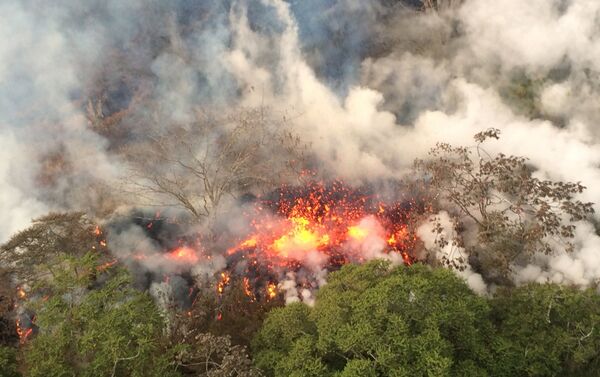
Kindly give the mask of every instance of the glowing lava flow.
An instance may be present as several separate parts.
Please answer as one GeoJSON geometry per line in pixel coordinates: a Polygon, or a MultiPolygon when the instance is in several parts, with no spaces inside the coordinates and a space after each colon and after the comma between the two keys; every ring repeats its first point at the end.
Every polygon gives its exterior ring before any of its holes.
{"type": "Polygon", "coordinates": [[[272,264],[285,266],[294,261],[302,261],[307,258],[315,259],[315,255],[321,255],[323,259],[336,259],[335,264],[346,263],[353,260],[361,261],[374,257],[372,249],[381,244],[380,256],[384,256],[391,253],[398,253],[407,265],[413,263],[409,253],[416,241],[415,233],[409,230],[406,221],[398,221],[399,214],[406,216],[397,204],[389,205],[379,202],[373,203],[373,198],[349,188],[338,181],[329,187],[315,183],[303,192],[283,190],[279,193],[279,199],[273,202],[266,202],[260,205],[252,220],[253,233],[237,245],[228,250],[229,255],[244,251],[253,250],[267,259],[272,264]],[[277,217],[263,213],[274,207],[277,217]],[[369,255],[361,255],[367,247],[372,251],[369,255]]]}
{"type": "Polygon", "coordinates": [[[177,248],[168,254],[168,258],[177,262],[193,264],[198,262],[199,258],[195,251],[191,248],[186,246],[182,246],[177,248]]]}

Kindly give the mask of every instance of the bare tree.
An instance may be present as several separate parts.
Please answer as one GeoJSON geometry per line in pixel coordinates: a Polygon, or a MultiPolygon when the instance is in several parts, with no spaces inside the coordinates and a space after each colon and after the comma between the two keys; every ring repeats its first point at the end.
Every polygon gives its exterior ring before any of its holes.
{"type": "Polygon", "coordinates": [[[423,10],[428,11],[434,11],[438,12],[458,7],[463,3],[463,0],[422,0],[422,4],[423,10]]]}
{"type": "Polygon", "coordinates": [[[234,196],[262,189],[271,189],[276,185],[298,176],[304,149],[299,139],[288,129],[284,121],[276,122],[266,116],[265,108],[250,110],[244,110],[223,118],[214,118],[198,112],[195,120],[189,124],[167,127],[166,131],[152,135],[149,139],[123,150],[130,167],[126,182],[126,188],[135,194],[145,204],[180,207],[184,209],[198,222],[213,219],[224,197],[228,195],[234,196]]]}
{"type": "Polygon", "coordinates": [[[174,361],[180,373],[187,376],[210,377],[259,377],[263,376],[260,370],[254,367],[245,346],[233,344],[229,336],[216,336],[209,332],[201,332],[194,324],[194,319],[185,315],[177,314],[171,324],[169,339],[174,351],[174,361]]]}
{"type": "MultiPolygon", "coordinates": [[[[571,252],[573,246],[570,240],[574,237],[575,226],[573,222],[587,218],[593,211],[592,203],[585,203],[574,198],[586,188],[579,183],[557,182],[535,178],[532,174],[533,170],[526,158],[501,154],[492,157],[481,145],[489,138],[498,139],[500,131],[495,128],[474,135],[477,145],[471,148],[453,146],[440,142],[430,151],[428,160],[416,160],[415,166],[418,172],[424,175],[426,184],[437,193],[440,203],[456,215],[457,231],[466,223],[474,224],[478,232],[474,240],[452,240],[459,246],[464,246],[471,256],[477,256],[488,272],[494,271],[502,276],[509,271],[511,263],[517,258],[530,256],[536,253],[548,254],[558,247],[571,252]]],[[[440,233],[440,226],[434,226],[434,232],[440,233]]],[[[442,244],[451,241],[440,238],[442,244]]]]}

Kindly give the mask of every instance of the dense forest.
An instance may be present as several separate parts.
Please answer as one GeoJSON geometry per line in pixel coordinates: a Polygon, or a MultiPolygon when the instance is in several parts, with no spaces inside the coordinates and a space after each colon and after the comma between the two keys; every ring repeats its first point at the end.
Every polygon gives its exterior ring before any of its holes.
{"type": "Polygon", "coordinates": [[[598,132],[600,89],[599,1],[591,0],[302,0],[130,0],[64,0],[58,1],[10,0],[0,3],[0,14],[8,16],[0,27],[0,197],[0,377],[147,376],[263,377],[536,376],[600,376],[600,137],[598,132]]]}

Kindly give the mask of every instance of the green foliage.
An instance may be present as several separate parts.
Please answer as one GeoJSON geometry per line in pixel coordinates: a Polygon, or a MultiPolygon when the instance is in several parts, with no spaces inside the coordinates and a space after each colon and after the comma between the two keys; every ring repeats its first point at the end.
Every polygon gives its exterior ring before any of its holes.
{"type": "Polygon", "coordinates": [[[314,309],[298,303],[273,311],[268,317],[253,343],[256,364],[271,376],[472,376],[485,375],[485,367],[489,357],[485,343],[491,331],[486,300],[473,294],[465,284],[450,271],[439,269],[434,270],[421,266],[390,268],[388,263],[378,261],[362,266],[350,265],[331,275],[328,284],[320,291],[314,309]]]}
{"type": "Polygon", "coordinates": [[[63,258],[60,269],[55,270],[53,279],[44,291],[49,297],[34,304],[36,315],[36,322],[41,332],[30,340],[24,348],[25,376],[42,376],[175,376],[168,355],[162,347],[162,334],[164,322],[149,296],[131,288],[128,274],[122,270],[115,270],[102,282],[96,279],[97,270],[94,255],[88,254],[82,258],[63,258]],[[87,290],[92,285],[97,285],[95,290],[87,290]]]}
{"type": "Polygon", "coordinates": [[[14,313],[13,311],[15,303],[15,294],[16,292],[11,283],[6,270],[0,267],[0,346],[4,345],[15,344],[17,337],[16,335],[15,322],[13,318],[14,313]]]}
{"type": "Polygon", "coordinates": [[[17,368],[16,351],[15,349],[3,346],[0,346],[0,377],[19,377],[20,375],[17,368]]]}
{"type": "Polygon", "coordinates": [[[494,359],[491,370],[493,376],[600,376],[600,296],[592,290],[580,291],[555,285],[539,285],[535,284],[511,290],[504,290],[492,300],[493,314],[498,330],[497,336],[493,339],[494,359]]]}

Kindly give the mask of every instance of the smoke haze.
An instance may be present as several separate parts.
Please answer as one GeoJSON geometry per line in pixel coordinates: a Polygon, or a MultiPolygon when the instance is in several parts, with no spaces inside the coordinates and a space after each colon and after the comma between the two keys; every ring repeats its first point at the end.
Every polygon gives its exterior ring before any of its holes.
{"type": "MultiPolygon", "coordinates": [[[[489,145],[489,152],[528,156],[538,178],[582,182],[587,188],[580,200],[597,202],[600,195],[600,109],[600,2],[593,0],[468,0],[439,12],[419,10],[419,1],[359,0],[297,1],[267,0],[192,1],[120,0],[59,1],[9,0],[0,3],[0,196],[0,212],[5,215],[0,231],[0,243],[28,225],[31,219],[53,210],[85,210],[100,218],[108,211],[135,206],[122,190],[116,190],[128,172],[123,150],[197,119],[198,108],[216,114],[231,114],[238,109],[267,108],[275,126],[285,124],[308,150],[319,177],[341,179],[354,185],[400,180],[409,172],[415,158],[422,157],[438,141],[471,146],[473,134],[490,127],[500,128],[503,137],[489,145]]],[[[547,281],[588,286],[600,280],[600,241],[593,224],[582,222],[577,227],[575,253],[536,257],[534,263],[514,268],[516,282],[547,281]]],[[[108,240],[117,257],[133,254],[141,247],[152,255],[141,263],[148,269],[174,269],[139,227],[133,226],[114,233],[108,240]]],[[[295,286],[293,273],[280,283],[288,301],[313,300],[311,292],[295,286]]],[[[370,259],[381,255],[384,239],[374,238],[361,245],[370,259]]],[[[485,283],[469,268],[461,273],[476,292],[486,292],[485,283]]],[[[216,258],[211,266],[196,266],[194,276],[209,275],[226,263],[216,258]]],[[[419,232],[427,248],[432,247],[425,223],[419,232]]],[[[276,160],[279,152],[273,145],[260,153],[276,160]]],[[[233,215],[222,226],[245,229],[233,215]]],[[[230,124],[211,129],[210,138],[226,132],[230,124]]],[[[320,274],[322,262],[313,260],[314,272],[320,274]]],[[[365,227],[378,227],[365,217],[365,227]]]]}

